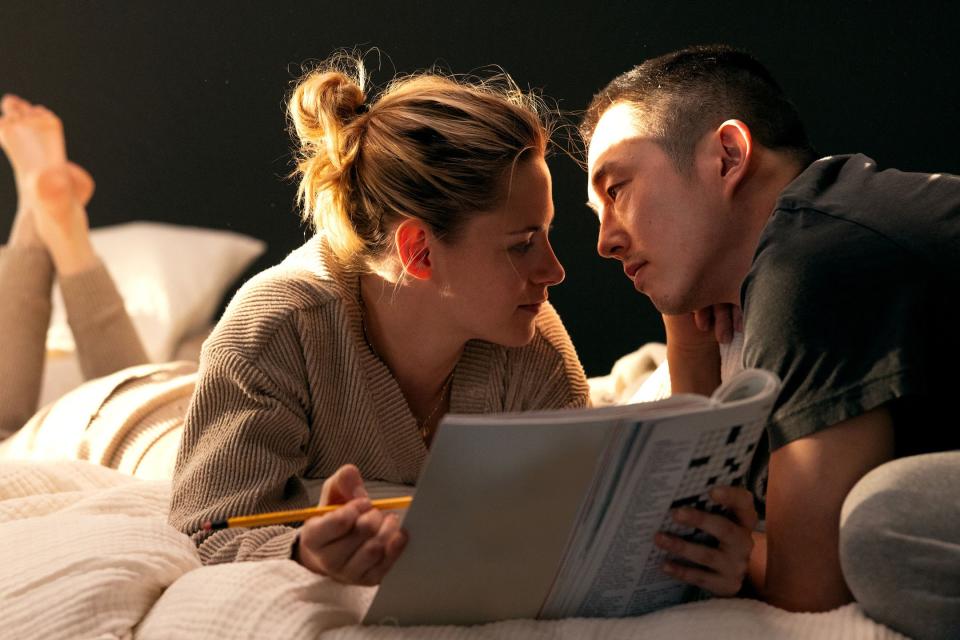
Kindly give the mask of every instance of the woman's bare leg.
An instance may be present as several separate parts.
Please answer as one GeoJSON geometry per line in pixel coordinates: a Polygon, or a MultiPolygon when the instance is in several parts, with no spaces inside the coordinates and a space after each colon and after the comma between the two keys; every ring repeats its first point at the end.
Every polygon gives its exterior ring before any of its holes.
{"type": "Polygon", "coordinates": [[[37,408],[45,354],[45,342],[51,307],[50,298],[54,270],[59,276],[82,367],[87,377],[104,375],[123,367],[145,362],[147,358],[113,283],[92,250],[84,207],[93,192],[93,181],[85,171],[67,162],[62,124],[52,112],[9,94],[0,100],[0,143],[13,168],[18,194],[18,205],[8,244],[0,250],[0,330],[5,348],[0,361],[0,439],[19,428],[37,408]]]}

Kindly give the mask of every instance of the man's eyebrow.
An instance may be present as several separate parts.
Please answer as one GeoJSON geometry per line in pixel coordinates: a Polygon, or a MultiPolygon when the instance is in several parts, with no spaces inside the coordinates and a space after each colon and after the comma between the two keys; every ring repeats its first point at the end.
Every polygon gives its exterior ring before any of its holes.
{"type": "Polygon", "coordinates": [[[590,178],[592,184],[597,186],[603,179],[615,166],[608,162],[604,162],[595,170],[590,178]]]}

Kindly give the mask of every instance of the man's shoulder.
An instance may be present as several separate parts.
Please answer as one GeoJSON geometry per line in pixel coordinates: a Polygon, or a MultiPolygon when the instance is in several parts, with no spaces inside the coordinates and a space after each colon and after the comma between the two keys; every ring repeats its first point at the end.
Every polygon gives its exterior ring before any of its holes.
{"type": "Polygon", "coordinates": [[[844,232],[859,227],[912,254],[914,258],[942,266],[956,256],[955,245],[960,239],[960,177],[946,173],[921,173],[881,167],[871,158],[862,154],[829,156],[814,162],[782,191],[776,205],[772,220],[782,225],[786,219],[806,217],[802,222],[812,228],[834,226],[834,234],[822,234],[818,237],[827,245],[845,242],[844,232]]]}

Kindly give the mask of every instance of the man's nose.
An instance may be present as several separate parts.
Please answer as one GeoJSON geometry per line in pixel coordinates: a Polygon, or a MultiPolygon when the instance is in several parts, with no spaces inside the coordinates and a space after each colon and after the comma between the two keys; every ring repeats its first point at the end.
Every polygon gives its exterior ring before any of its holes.
{"type": "Polygon", "coordinates": [[[598,233],[597,251],[602,257],[622,259],[626,245],[626,237],[622,226],[616,218],[605,206],[598,214],[600,225],[598,233]]]}

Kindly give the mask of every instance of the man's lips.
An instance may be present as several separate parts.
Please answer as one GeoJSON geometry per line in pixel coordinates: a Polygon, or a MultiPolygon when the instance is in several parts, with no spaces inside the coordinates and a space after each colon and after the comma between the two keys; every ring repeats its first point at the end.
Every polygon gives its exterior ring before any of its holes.
{"type": "Polygon", "coordinates": [[[624,266],[624,271],[628,278],[633,280],[640,269],[648,263],[645,261],[637,261],[624,266]]]}

